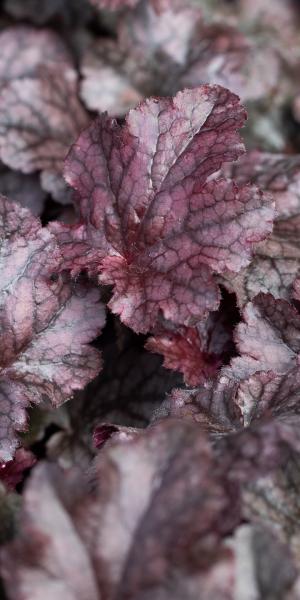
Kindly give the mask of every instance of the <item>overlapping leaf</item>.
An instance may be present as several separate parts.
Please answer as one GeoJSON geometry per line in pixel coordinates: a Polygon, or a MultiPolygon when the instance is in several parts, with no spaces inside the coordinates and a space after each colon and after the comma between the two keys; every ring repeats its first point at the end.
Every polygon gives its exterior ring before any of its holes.
{"type": "Polygon", "coordinates": [[[123,127],[103,115],[82,134],[66,160],[65,177],[78,193],[82,224],[73,228],[65,228],[58,224],[52,228],[58,238],[68,266],[74,274],[83,268],[100,275],[99,279],[102,283],[114,285],[114,294],[108,306],[128,325],[138,332],[146,332],[155,324],[160,310],[166,319],[188,326],[193,325],[219,304],[219,290],[212,277],[213,272],[222,272],[227,269],[238,271],[249,262],[253,245],[266,236],[272,227],[273,208],[270,196],[265,196],[255,187],[247,185],[239,187],[229,179],[209,180],[209,176],[217,170],[223,162],[236,159],[244,150],[236,131],[244,122],[245,114],[236,96],[217,86],[203,86],[198,88],[181,92],[173,99],[149,99],[129,114],[123,127]]]}
{"type": "Polygon", "coordinates": [[[20,535],[12,545],[2,552],[2,574],[5,580],[9,597],[24,600],[38,598],[45,588],[49,594],[63,596],[69,600],[94,600],[102,598],[180,598],[185,597],[194,600],[199,597],[199,588],[205,600],[221,597],[232,598],[233,586],[232,575],[233,563],[231,554],[219,541],[238,519],[238,512],[232,513],[231,509],[235,501],[232,491],[226,487],[226,477],[213,469],[214,460],[207,442],[195,425],[171,421],[158,426],[131,441],[114,443],[104,447],[96,466],[96,480],[92,488],[81,475],[63,473],[50,466],[42,465],[36,470],[27,488],[20,535]],[[15,569],[12,577],[12,562],[15,569]],[[222,577],[217,574],[221,569],[222,577]]]}
{"type": "Polygon", "coordinates": [[[300,249],[299,245],[300,233],[300,155],[288,156],[264,153],[254,151],[245,156],[232,168],[226,169],[226,173],[230,175],[240,183],[252,182],[257,184],[260,188],[271,192],[276,201],[276,218],[272,234],[267,240],[258,245],[253,259],[247,268],[237,275],[229,274],[225,281],[228,288],[236,292],[240,306],[244,305],[247,300],[251,300],[260,291],[272,293],[275,297],[287,299],[291,299],[293,282],[299,274],[300,249]]]}
{"type": "Polygon", "coordinates": [[[149,350],[163,355],[165,367],[183,373],[186,385],[197,386],[216,375],[217,371],[230,357],[233,353],[233,343],[232,339],[233,325],[236,319],[232,306],[234,299],[228,295],[227,301],[222,303],[219,310],[210,314],[206,321],[201,322],[195,328],[181,327],[172,329],[166,324],[157,328],[156,334],[148,339],[145,347],[149,350]]]}
{"type": "Polygon", "coordinates": [[[46,590],[51,595],[60,595],[69,600],[132,599],[158,598],[164,600],[199,599],[199,589],[203,600],[234,599],[251,589],[263,594],[284,593],[292,590],[297,573],[286,547],[266,529],[248,526],[238,527],[232,536],[227,536],[240,521],[238,490],[228,480],[228,473],[219,467],[208,441],[195,424],[171,420],[160,424],[129,440],[115,440],[101,450],[90,479],[73,470],[63,472],[53,465],[40,465],[33,474],[27,486],[20,520],[21,526],[16,539],[1,551],[1,570],[9,598],[26,600],[38,598],[46,590]],[[267,572],[262,567],[268,551],[267,572]],[[276,585],[273,577],[276,570],[276,585]]]}
{"type": "Polygon", "coordinates": [[[233,26],[220,20],[211,22],[206,20],[196,3],[190,3],[183,0],[155,2],[140,1],[135,9],[121,16],[117,29],[117,41],[101,39],[92,41],[83,54],[80,68],[83,78],[81,93],[83,100],[90,109],[101,111],[108,110],[111,115],[123,115],[129,107],[136,105],[140,97],[156,94],[161,95],[171,95],[186,87],[196,87],[203,83],[219,84],[229,88],[240,96],[243,101],[257,101],[269,96],[277,89],[279,80],[279,60],[274,49],[252,39],[233,26]]]}
{"type": "Polygon", "coordinates": [[[42,229],[39,222],[27,210],[1,198],[1,246],[0,250],[1,270],[0,315],[1,364],[0,403],[0,455],[2,462],[11,459],[17,442],[15,432],[25,429],[26,423],[26,407],[33,402],[39,402],[48,397],[56,407],[96,375],[100,367],[99,353],[87,345],[99,332],[104,322],[103,310],[99,304],[99,292],[80,283],[74,285],[58,273],[61,266],[61,257],[54,238],[47,230],[42,229]]]}
{"type": "Polygon", "coordinates": [[[271,295],[260,294],[253,302],[248,304],[244,312],[245,322],[237,326],[235,337],[240,356],[233,358],[230,365],[222,369],[218,378],[195,390],[175,390],[158,411],[157,417],[172,416],[195,420],[201,428],[223,436],[217,445],[222,456],[231,463],[231,476],[249,479],[252,471],[257,472],[261,469],[267,471],[288,458],[294,452],[299,453],[300,447],[299,429],[300,387],[299,357],[300,341],[299,329],[300,317],[294,308],[284,301],[274,299],[271,295]]]}
{"type": "Polygon", "coordinates": [[[72,58],[61,39],[53,33],[46,30],[38,33],[30,28],[17,28],[3,31],[0,42],[5,49],[0,62],[0,78],[5,84],[0,91],[0,155],[3,162],[11,168],[27,173],[42,171],[41,183],[45,190],[52,193],[54,197],[62,202],[66,201],[66,189],[61,176],[63,162],[69,146],[75,139],[79,132],[87,123],[87,116],[77,97],[77,77],[72,58]]]}

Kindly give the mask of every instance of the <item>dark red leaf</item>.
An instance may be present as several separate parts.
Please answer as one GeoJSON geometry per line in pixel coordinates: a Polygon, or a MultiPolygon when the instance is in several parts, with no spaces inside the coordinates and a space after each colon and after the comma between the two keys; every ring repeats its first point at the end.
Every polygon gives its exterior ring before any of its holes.
{"type": "Polygon", "coordinates": [[[217,371],[228,359],[233,351],[232,335],[234,316],[229,304],[223,303],[218,311],[210,313],[209,317],[194,328],[183,327],[172,329],[167,324],[157,328],[155,335],[147,340],[145,347],[152,352],[156,352],[163,355],[165,368],[177,370],[183,373],[186,385],[197,386],[216,375],[217,371]]]}
{"type": "Polygon", "coordinates": [[[148,340],[145,347],[150,351],[164,355],[164,367],[182,372],[187,385],[196,386],[215,375],[222,362],[221,357],[217,355],[209,353],[205,348],[205,343],[201,337],[201,331],[197,328],[182,327],[179,331],[174,332],[166,330],[161,332],[148,340]]]}
{"type": "Polygon", "coordinates": [[[140,430],[128,427],[121,426],[117,426],[110,424],[102,424],[97,427],[94,432],[93,437],[93,441],[95,446],[98,450],[102,448],[107,441],[111,439],[129,440],[133,439],[134,436],[139,434],[140,430]]]}
{"type": "Polygon", "coordinates": [[[24,476],[24,472],[31,467],[36,463],[36,457],[29,451],[21,448],[16,451],[15,456],[13,460],[6,463],[0,463],[0,481],[4,483],[6,488],[10,490],[14,490],[18,484],[22,481],[24,476]]]}

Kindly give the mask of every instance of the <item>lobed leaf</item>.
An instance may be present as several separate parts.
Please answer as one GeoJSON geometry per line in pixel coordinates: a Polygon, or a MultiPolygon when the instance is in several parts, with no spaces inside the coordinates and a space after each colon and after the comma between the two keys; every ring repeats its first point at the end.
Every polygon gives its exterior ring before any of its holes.
{"type": "Polygon", "coordinates": [[[270,197],[262,194],[257,188],[249,186],[238,187],[230,180],[209,180],[209,176],[218,170],[223,162],[236,159],[244,150],[236,131],[244,122],[245,114],[236,96],[217,86],[203,86],[196,89],[181,92],[173,99],[149,99],[129,113],[124,127],[104,116],[91,125],[81,136],[70,152],[66,162],[65,177],[77,192],[82,224],[69,229],[58,224],[53,227],[66,259],[66,265],[75,273],[83,267],[95,274],[99,273],[99,282],[114,285],[114,293],[109,305],[112,311],[137,332],[147,332],[156,322],[160,311],[167,319],[186,326],[193,325],[219,305],[219,290],[212,276],[227,269],[238,271],[249,262],[253,245],[266,236],[271,228],[273,209],[270,197]]]}
{"type": "Polygon", "coordinates": [[[104,323],[104,314],[99,303],[99,291],[81,283],[73,284],[63,275],[58,274],[61,268],[61,256],[54,237],[46,230],[41,228],[40,222],[27,211],[1,197],[0,202],[0,260],[2,273],[0,291],[0,338],[2,351],[0,362],[0,461],[10,460],[17,444],[16,432],[26,428],[26,407],[33,403],[39,403],[46,397],[56,406],[69,398],[75,390],[84,387],[97,373],[101,364],[98,352],[87,345],[101,329],[104,323]]]}
{"type": "Polygon", "coordinates": [[[247,268],[241,271],[238,275],[229,273],[224,277],[224,283],[230,291],[235,291],[240,307],[260,292],[271,292],[275,297],[290,300],[292,295],[293,282],[299,274],[299,260],[300,256],[299,243],[300,220],[299,216],[300,206],[300,159],[298,155],[289,156],[252,151],[233,166],[225,168],[225,173],[231,176],[241,184],[248,182],[255,183],[262,189],[272,193],[276,206],[276,218],[272,234],[268,239],[257,246],[253,259],[247,268]]]}

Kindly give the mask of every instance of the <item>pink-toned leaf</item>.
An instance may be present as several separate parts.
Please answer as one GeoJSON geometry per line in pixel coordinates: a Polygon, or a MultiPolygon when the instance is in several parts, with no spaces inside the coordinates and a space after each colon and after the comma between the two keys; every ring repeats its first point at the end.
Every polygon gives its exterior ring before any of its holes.
{"type": "Polygon", "coordinates": [[[168,396],[156,412],[154,416],[154,420],[168,417],[178,418],[196,422],[203,431],[211,432],[217,434],[225,434],[240,430],[243,422],[243,416],[239,405],[236,400],[236,393],[237,383],[222,375],[215,380],[210,382],[194,390],[176,389],[168,396]]]}
{"type": "Polygon", "coordinates": [[[300,155],[287,155],[263,152],[254,150],[241,157],[236,163],[227,166],[224,170],[225,175],[233,178],[240,184],[249,183],[249,182],[257,184],[262,189],[271,192],[274,198],[276,205],[276,222],[288,217],[299,214],[300,206],[300,155]]]}
{"type": "MultiPolygon", "coordinates": [[[[130,12],[121,20],[118,30],[120,47],[124,53],[130,54],[135,64],[138,73],[134,73],[130,64],[126,65],[137,83],[148,75],[142,71],[148,68],[153,73],[162,71],[158,61],[161,61],[164,69],[165,77],[169,78],[167,67],[171,68],[177,65],[186,66],[191,39],[199,23],[203,23],[202,12],[196,5],[180,0],[154,0],[139,3],[135,11],[130,12]]],[[[151,85],[155,85],[154,79],[151,85]]]]}
{"type": "Polygon", "coordinates": [[[234,28],[227,25],[216,24],[208,25],[201,20],[190,41],[188,54],[184,69],[181,74],[181,85],[190,87],[206,82],[222,85],[231,89],[245,99],[247,99],[247,94],[245,94],[245,77],[243,71],[247,62],[250,58],[250,45],[248,40],[241,32],[234,28]]]}
{"type": "Polygon", "coordinates": [[[270,96],[277,89],[280,76],[280,68],[279,59],[274,48],[256,38],[252,39],[233,26],[221,21],[212,24],[204,18],[202,11],[196,3],[188,3],[178,0],[165,0],[156,2],[139,2],[134,11],[127,11],[120,19],[117,30],[118,38],[116,42],[104,40],[94,40],[83,56],[81,70],[83,77],[81,96],[88,106],[99,111],[107,110],[113,115],[123,115],[127,105],[132,106],[138,102],[138,96],[161,95],[170,95],[186,87],[196,87],[203,83],[219,84],[229,88],[240,96],[243,101],[255,101],[270,96]]]}
{"type": "Polygon", "coordinates": [[[150,593],[151,597],[178,600],[183,597],[193,600],[199,597],[199,588],[205,600],[216,598],[233,598],[233,566],[231,553],[225,550],[221,539],[240,518],[232,488],[226,485],[226,474],[217,472],[210,446],[194,424],[172,421],[159,425],[128,441],[111,442],[102,449],[94,470],[93,486],[81,475],[73,471],[63,472],[50,465],[41,465],[36,469],[27,486],[24,506],[21,516],[21,530],[16,540],[1,553],[1,569],[9,596],[17,600],[33,600],[46,590],[49,596],[58,594],[71,600],[127,598],[143,598],[150,593]]]}
{"type": "Polygon", "coordinates": [[[250,586],[262,595],[284,593],[291,589],[297,574],[286,546],[279,541],[276,535],[261,527],[248,525],[238,526],[240,518],[239,491],[228,479],[229,473],[221,470],[206,439],[194,424],[171,420],[154,427],[130,440],[116,439],[102,448],[90,479],[75,470],[62,471],[53,465],[45,464],[36,468],[27,485],[20,520],[21,526],[15,539],[1,551],[1,571],[9,598],[16,600],[36,600],[46,590],[50,596],[59,594],[68,600],[137,599],[152,597],[167,600],[198,600],[201,589],[201,600],[231,600],[248,592],[250,586]],[[233,534],[223,543],[224,536],[233,530],[233,534]]]}
{"type": "Polygon", "coordinates": [[[140,2],[134,11],[129,11],[121,18],[117,29],[118,37],[117,41],[102,39],[92,41],[83,54],[80,70],[83,77],[81,88],[81,97],[89,108],[100,111],[108,110],[111,115],[123,115],[127,108],[134,106],[143,97],[155,94],[160,95],[169,95],[187,87],[196,87],[203,83],[219,84],[230,89],[246,100],[263,96],[273,88],[278,78],[278,71],[276,59],[268,49],[254,51],[255,47],[243,34],[235,28],[226,24],[209,24],[204,20],[202,12],[196,4],[187,3],[183,1],[166,0],[161,2],[140,2]]]}
{"type": "Polygon", "coordinates": [[[0,229],[1,239],[0,255],[1,259],[0,316],[1,365],[0,400],[1,411],[0,424],[0,461],[10,460],[17,443],[15,432],[26,428],[26,407],[33,402],[39,403],[45,398],[49,398],[56,407],[71,396],[75,390],[84,387],[97,373],[101,365],[98,352],[87,345],[100,331],[104,323],[104,315],[100,305],[98,291],[81,283],[72,285],[67,278],[57,273],[61,270],[61,256],[54,237],[25,209],[2,198],[0,202],[1,225],[0,229]]]}
{"type": "Polygon", "coordinates": [[[279,374],[284,374],[297,365],[300,348],[300,315],[288,302],[276,299],[270,294],[260,294],[250,303],[246,307],[243,314],[245,320],[238,325],[235,334],[235,340],[241,356],[233,359],[231,369],[236,377],[243,378],[256,371],[266,371],[271,370],[279,374]]]}
{"type": "MultiPolygon", "coordinates": [[[[76,87],[73,81],[69,81],[52,71],[47,73],[44,68],[38,78],[25,78],[12,81],[0,93],[0,155],[5,164],[24,173],[31,173],[38,170],[43,171],[42,183],[47,191],[51,191],[59,199],[63,195],[61,190],[62,186],[57,175],[61,175],[63,162],[69,146],[76,137],[81,128],[87,124],[86,115],[76,96],[76,87]]],[[[65,188],[62,192],[66,194],[65,188]]]]}
{"type": "Polygon", "coordinates": [[[181,92],[173,99],[149,99],[130,112],[123,127],[103,116],[83,133],[68,155],[65,170],[66,179],[80,195],[81,218],[85,225],[71,229],[56,226],[57,236],[74,236],[74,244],[68,242],[61,247],[69,264],[73,260],[73,271],[76,272],[77,256],[85,253],[86,268],[100,274],[100,282],[114,285],[114,294],[108,306],[137,332],[146,332],[155,324],[160,310],[170,320],[190,327],[219,305],[219,291],[211,275],[229,269],[237,271],[249,262],[252,247],[270,231],[273,212],[272,203],[269,196],[264,197],[257,188],[249,186],[237,187],[230,179],[208,181],[208,176],[217,171],[222,163],[237,158],[244,149],[235,130],[243,124],[245,114],[235,95],[217,86],[204,86],[181,92]],[[84,244],[78,244],[78,231],[84,244]],[[91,249],[90,261],[88,249],[90,245],[91,249]],[[97,253],[99,264],[95,264],[97,253]]]}
{"type": "MultiPolygon", "coordinates": [[[[82,57],[80,68],[82,79],[80,86],[80,93],[82,100],[88,109],[100,112],[107,111],[110,115],[115,116],[125,115],[129,109],[134,107],[142,100],[143,96],[134,85],[134,81],[127,75],[124,63],[125,59],[124,52],[119,48],[119,44],[109,39],[96,39],[86,50],[82,57]]],[[[127,59],[131,62],[131,58],[127,59]]]]}
{"type": "Polygon", "coordinates": [[[206,20],[197,4],[171,0],[156,2],[141,2],[134,11],[128,13],[120,22],[118,44],[124,54],[123,70],[138,89],[146,94],[155,93],[173,93],[185,87],[196,87],[203,83],[219,84],[230,89],[241,97],[243,101],[252,100],[263,97],[275,88],[279,75],[278,60],[272,48],[260,48],[258,40],[253,41],[238,29],[220,20],[212,24],[206,20]],[[130,54],[131,61],[126,60],[126,54],[130,54]]]}
{"type": "Polygon", "coordinates": [[[59,36],[49,30],[38,31],[30,27],[9,28],[1,34],[0,42],[4,49],[0,61],[0,156],[5,164],[24,173],[31,173],[37,170],[43,171],[41,182],[45,190],[53,194],[57,200],[62,201],[67,194],[65,185],[61,177],[62,165],[69,146],[87,123],[87,116],[77,97],[77,76],[71,54],[59,36]]]}
{"type": "Polygon", "coordinates": [[[289,459],[300,452],[300,438],[299,433],[300,419],[299,415],[300,409],[299,401],[300,381],[299,372],[295,369],[280,377],[272,372],[257,373],[240,382],[221,373],[217,380],[195,390],[175,390],[157,413],[157,418],[174,417],[197,423],[200,430],[210,432],[214,437],[214,447],[221,465],[232,481],[247,482],[285,465],[289,459]]]}
{"type": "Polygon", "coordinates": [[[16,452],[15,456],[13,460],[6,463],[0,463],[0,481],[4,483],[5,487],[10,490],[14,490],[19,483],[23,480],[24,475],[24,471],[30,468],[36,463],[36,459],[32,452],[23,448],[19,448],[16,452]]]}

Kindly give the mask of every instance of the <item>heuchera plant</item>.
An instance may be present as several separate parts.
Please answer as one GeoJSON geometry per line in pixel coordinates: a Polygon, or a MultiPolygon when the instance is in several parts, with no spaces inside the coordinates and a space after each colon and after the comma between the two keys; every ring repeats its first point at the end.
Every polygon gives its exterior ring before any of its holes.
{"type": "Polygon", "coordinates": [[[299,600],[300,596],[300,236],[300,152],[299,117],[300,13],[296,3],[259,0],[173,0],[5,0],[0,15],[0,597],[9,600],[299,600]]]}

